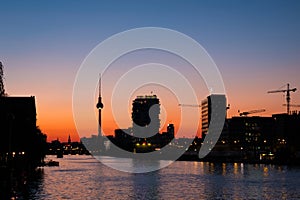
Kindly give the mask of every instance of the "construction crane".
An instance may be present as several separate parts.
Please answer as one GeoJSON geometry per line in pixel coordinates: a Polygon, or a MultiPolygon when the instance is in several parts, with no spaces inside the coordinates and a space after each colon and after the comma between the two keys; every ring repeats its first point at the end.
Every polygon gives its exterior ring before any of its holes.
{"type": "MultiPolygon", "coordinates": [[[[178,104],[178,106],[187,107],[203,107],[201,105],[195,104],[178,104]]],[[[226,110],[230,109],[230,104],[228,104],[228,107],[227,105],[226,110]]]]}
{"type": "MultiPolygon", "coordinates": [[[[178,106],[185,107],[203,107],[201,105],[195,104],[178,104],[178,106]]],[[[230,104],[228,104],[226,108],[226,119],[227,117],[227,112],[230,108],[230,104]]]]}
{"type": "MultiPolygon", "coordinates": [[[[288,106],[293,107],[300,107],[300,105],[289,104],[291,105],[288,106]]],[[[287,106],[287,104],[283,104],[283,106],[287,106]]]]}
{"type": "Polygon", "coordinates": [[[239,111],[238,111],[240,115],[241,116],[249,116],[247,115],[257,113],[264,112],[267,110],[263,109],[257,109],[259,110],[254,110],[243,112],[240,113],[239,111]]]}
{"type": "Polygon", "coordinates": [[[294,92],[298,89],[295,88],[291,89],[290,88],[289,82],[287,85],[287,89],[279,90],[268,91],[268,93],[276,93],[281,92],[286,93],[286,97],[287,105],[286,103],[287,109],[287,114],[291,113],[290,112],[290,98],[291,100],[290,96],[290,92],[294,92]]]}
{"type": "Polygon", "coordinates": [[[178,106],[185,107],[201,107],[201,105],[195,104],[178,104],[178,106]]]}

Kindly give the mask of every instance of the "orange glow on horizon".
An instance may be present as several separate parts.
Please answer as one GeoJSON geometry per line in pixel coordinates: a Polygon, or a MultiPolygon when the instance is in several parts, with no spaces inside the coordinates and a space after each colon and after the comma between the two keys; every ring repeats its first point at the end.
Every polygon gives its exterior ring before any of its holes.
{"type": "MultiPolygon", "coordinates": [[[[46,109],[40,111],[37,116],[38,116],[37,124],[41,129],[43,133],[47,134],[47,141],[50,142],[58,138],[61,142],[66,142],[70,133],[72,141],[79,141],[81,137],[88,137],[93,134],[96,135],[98,132],[97,128],[91,129],[87,127],[85,135],[79,135],[76,129],[75,123],[73,119],[72,113],[72,109],[68,108],[63,110],[66,115],[57,115],[52,112],[46,112],[46,109]]],[[[114,135],[114,130],[120,128],[129,128],[127,127],[119,127],[115,121],[113,115],[104,109],[102,113],[102,118],[103,132],[107,135],[114,135]]],[[[178,114],[181,109],[177,105],[174,109],[168,108],[168,115],[164,124],[161,124],[160,132],[166,131],[167,125],[170,123],[174,124],[175,128],[175,134],[178,129],[180,122],[180,118],[178,114]]],[[[240,104],[243,109],[239,108],[232,103],[230,108],[227,113],[227,117],[230,118],[234,116],[239,116],[238,109],[241,111],[248,111],[256,109],[261,107],[255,106],[249,107],[244,103],[246,105],[240,104]]],[[[272,109],[265,110],[267,111],[249,116],[267,116],[271,117],[274,113],[285,113],[285,107],[280,107],[275,105],[272,109]]],[[[201,119],[199,119],[199,125],[197,135],[201,137],[201,119]]],[[[131,118],[130,113],[128,113],[130,119],[131,118]]],[[[97,113],[95,113],[95,117],[97,117],[97,113]]],[[[193,133],[186,135],[189,136],[193,133]]],[[[97,112],[97,110],[94,111],[97,112]]]]}

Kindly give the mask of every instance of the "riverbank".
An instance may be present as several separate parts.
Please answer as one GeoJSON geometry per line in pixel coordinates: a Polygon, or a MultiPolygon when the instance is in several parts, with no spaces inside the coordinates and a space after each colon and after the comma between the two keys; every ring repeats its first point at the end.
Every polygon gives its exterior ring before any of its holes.
{"type": "Polygon", "coordinates": [[[222,163],[235,163],[254,164],[266,164],[285,165],[291,165],[300,166],[300,158],[290,159],[248,159],[241,156],[226,156],[226,154],[217,156],[210,155],[210,154],[203,158],[199,158],[197,153],[193,153],[195,154],[184,154],[177,159],[177,161],[191,161],[195,162],[195,161],[199,162],[203,162],[222,163]]]}

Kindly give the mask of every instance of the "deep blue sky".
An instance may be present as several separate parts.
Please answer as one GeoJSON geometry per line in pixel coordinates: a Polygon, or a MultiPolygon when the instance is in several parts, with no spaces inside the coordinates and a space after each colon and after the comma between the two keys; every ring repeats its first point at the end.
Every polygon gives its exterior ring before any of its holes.
{"type": "MultiPolygon", "coordinates": [[[[84,1],[68,1],[0,1],[0,59],[4,65],[6,91],[11,95],[37,95],[39,124],[55,137],[65,131],[64,127],[52,128],[57,124],[48,122],[57,120],[57,113],[61,112],[66,113],[67,124],[71,124],[72,118],[71,104],[72,98],[72,88],[76,73],[85,56],[100,42],[112,35],[133,28],[151,26],[170,28],[181,32],[195,39],[207,50],[218,66],[222,74],[228,95],[228,99],[232,106],[231,115],[237,114],[237,109],[246,110],[260,108],[266,108],[269,114],[276,112],[284,112],[285,108],[280,105],[286,102],[282,94],[266,94],[267,90],[276,89],[288,82],[293,86],[300,89],[299,77],[300,73],[300,1],[213,1],[84,1]]],[[[292,94],[293,103],[300,104],[300,92],[292,94]]]]}

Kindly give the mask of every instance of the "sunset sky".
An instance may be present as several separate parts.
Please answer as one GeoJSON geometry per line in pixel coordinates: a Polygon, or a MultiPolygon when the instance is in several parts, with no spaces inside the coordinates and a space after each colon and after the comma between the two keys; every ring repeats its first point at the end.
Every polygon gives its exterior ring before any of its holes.
{"type": "MultiPolygon", "coordinates": [[[[48,141],[58,138],[62,141],[66,141],[69,133],[73,140],[78,140],[79,136],[75,128],[72,110],[72,95],[74,82],[80,66],[86,57],[94,47],[104,40],[113,35],[129,29],[143,27],[160,27],[172,29],[184,33],[198,42],[205,48],[217,65],[223,78],[228,100],[230,104],[229,116],[238,115],[238,110],[245,111],[265,108],[266,112],[258,114],[262,116],[269,116],[273,113],[282,113],[287,110],[282,104],[286,103],[284,93],[267,94],[267,90],[285,89],[284,85],[288,83],[300,90],[300,1],[217,1],[211,0],[203,1],[34,1],[1,1],[0,24],[0,60],[4,64],[5,86],[6,92],[11,96],[35,96],[37,109],[37,124],[48,137],[48,141]]],[[[135,52],[126,58],[116,61],[103,79],[103,100],[105,105],[109,106],[110,99],[105,94],[110,92],[114,83],[114,78],[119,76],[135,64],[154,61],[170,65],[180,70],[191,82],[197,89],[197,96],[199,103],[209,94],[200,78],[195,76],[191,68],[181,61],[171,62],[177,59],[164,52],[153,51],[135,52]]],[[[152,91],[158,95],[167,112],[166,123],[173,122],[176,126],[179,121],[180,110],[176,104],[190,102],[178,102],[170,90],[151,86],[146,86],[141,88],[132,95],[131,100],[137,95],[148,95],[152,91]]],[[[112,133],[116,126],[111,114],[103,109],[103,127],[106,133],[112,133]]],[[[87,123],[86,129],[81,136],[97,133],[97,125],[87,123]]],[[[300,91],[291,94],[291,104],[300,104],[300,91]]],[[[125,121],[130,119],[130,106],[124,116],[125,121]]],[[[195,133],[187,133],[188,138],[195,133]]]]}

